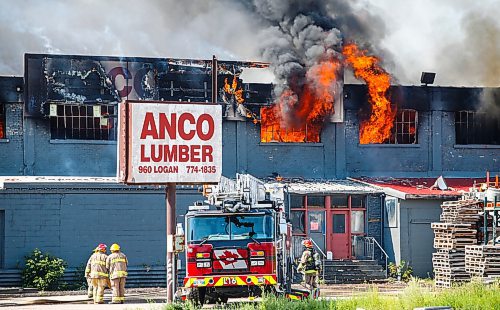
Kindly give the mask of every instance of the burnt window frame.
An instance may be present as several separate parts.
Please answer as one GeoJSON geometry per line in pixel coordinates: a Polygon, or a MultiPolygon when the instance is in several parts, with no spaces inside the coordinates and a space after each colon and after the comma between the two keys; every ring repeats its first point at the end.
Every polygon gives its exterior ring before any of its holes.
{"type": "Polygon", "coordinates": [[[471,110],[462,110],[458,111],[455,111],[454,115],[455,135],[455,145],[500,145],[500,139],[496,133],[500,132],[500,119],[493,117],[488,121],[488,114],[489,113],[471,110]],[[493,139],[497,137],[496,141],[493,139]]]}
{"type": "Polygon", "coordinates": [[[267,144],[272,144],[281,143],[285,144],[292,143],[306,143],[308,144],[321,143],[321,130],[319,136],[319,141],[308,141],[308,123],[304,124],[304,130],[292,129],[285,129],[286,132],[295,132],[304,133],[305,140],[300,142],[294,141],[293,142],[281,141],[279,139],[275,139],[274,140],[275,134],[276,136],[278,131],[273,130],[277,127],[279,128],[279,124],[277,124],[269,126],[265,126],[266,129],[271,127],[271,130],[266,130],[264,131],[264,127],[262,123],[261,121],[260,126],[260,143],[267,144]],[[266,141],[262,140],[262,133],[265,133],[263,132],[269,133],[270,132],[273,139],[266,141]]]}
{"type": "Polygon", "coordinates": [[[6,120],[5,104],[1,103],[0,104],[0,140],[4,140],[7,139],[6,128],[7,127],[6,124],[7,118],[6,120]]]}
{"type": "Polygon", "coordinates": [[[418,111],[414,109],[400,109],[396,112],[396,116],[393,123],[393,127],[391,131],[391,136],[387,142],[384,142],[384,144],[392,144],[411,145],[418,144],[418,111]],[[415,128],[414,133],[410,133],[411,124],[414,124],[413,128],[415,128]]]}
{"type": "Polygon", "coordinates": [[[51,140],[91,141],[117,141],[117,129],[116,122],[118,110],[117,104],[96,104],[92,105],[70,104],[64,104],[51,104],[51,110],[55,107],[56,111],[55,116],[52,110],[49,117],[51,140]],[[99,107],[99,116],[94,116],[94,110],[99,107]],[[104,120],[107,120],[107,124],[103,124],[104,120]]]}

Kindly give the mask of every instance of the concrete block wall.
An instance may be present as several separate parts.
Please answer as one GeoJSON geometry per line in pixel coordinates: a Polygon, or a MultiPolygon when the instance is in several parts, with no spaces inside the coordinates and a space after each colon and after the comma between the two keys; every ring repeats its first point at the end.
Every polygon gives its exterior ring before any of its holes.
{"type": "Polygon", "coordinates": [[[419,144],[373,144],[363,145],[359,144],[359,120],[355,111],[349,110],[345,113],[346,140],[350,142],[346,144],[346,167],[349,176],[377,176],[410,177],[427,176],[431,168],[429,153],[431,150],[430,143],[431,145],[430,132],[431,133],[429,112],[419,112],[418,119],[417,140],[419,144]]]}
{"type": "Polygon", "coordinates": [[[48,119],[42,119],[30,118],[25,122],[26,130],[26,140],[24,145],[26,172],[27,175],[83,176],[115,176],[116,172],[117,148],[116,141],[66,140],[52,140],[50,134],[50,125],[48,119]]]}
{"type": "MultiPolygon", "coordinates": [[[[108,244],[119,243],[129,258],[130,264],[134,266],[161,265],[165,264],[166,246],[165,217],[165,196],[164,189],[150,190],[119,188],[104,191],[97,188],[88,189],[82,188],[77,190],[61,189],[27,190],[8,190],[0,192],[0,209],[5,210],[5,261],[3,267],[8,269],[22,266],[25,256],[36,247],[66,260],[70,267],[76,267],[86,262],[93,248],[100,242],[108,244]]],[[[192,202],[203,198],[194,190],[178,189],[177,194],[177,221],[183,223],[187,208],[192,202]]]]}
{"type": "Polygon", "coordinates": [[[486,169],[493,172],[500,172],[500,145],[456,145],[455,140],[456,136],[454,124],[455,120],[455,112],[441,111],[442,127],[442,133],[443,141],[440,154],[442,157],[442,169],[446,175],[455,176],[475,176],[478,171],[484,177],[486,169]]]}
{"type": "MultiPolygon", "coordinates": [[[[383,232],[382,227],[383,220],[382,211],[382,197],[379,195],[368,195],[366,199],[367,207],[366,215],[367,225],[366,231],[368,236],[373,237],[382,247],[383,245],[382,236],[383,232]]],[[[382,258],[380,249],[375,245],[375,259],[382,258]]]]}
{"type": "Polygon", "coordinates": [[[5,117],[6,124],[5,139],[0,139],[0,175],[9,175],[13,176],[18,175],[22,175],[24,170],[23,159],[23,144],[24,140],[23,123],[23,103],[13,103],[0,103],[0,104],[4,105],[5,117]]]}

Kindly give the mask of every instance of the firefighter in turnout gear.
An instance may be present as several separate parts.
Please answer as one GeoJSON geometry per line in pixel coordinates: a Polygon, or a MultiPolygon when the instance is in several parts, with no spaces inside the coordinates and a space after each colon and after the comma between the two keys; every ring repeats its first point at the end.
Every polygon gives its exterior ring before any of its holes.
{"type": "MultiPolygon", "coordinates": [[[[85,273],[85,277],[87,281],[88,289],[88,298],[93,299],[93,291],[92,280],[90,277],[91,266],[90,261],[90,257],[89,259],[86,266],[85,273]]],[[[95,248],[94,249],[92,253],[94,253],[92,254],[99,252],[98,247],[97,247],[95,248]]]]}
{"type": "Polygon", "coordinates": [[[104,303],[104,291],[109,281],[108,274],[108,270],[106,266],[106,261],[107,257],[106,252],[107,246],[104,244],[99,244],[97,248],[98,251],[91,256],[88,261],[86,270],[90,270],[88,276],[91,279],[93,288],[93,295],[94,303],[104,303]]]}
{"type": "Polygon", "coordinates": [[[299,263],[298,271],[304,274],[304,281],[306,288],[311,291],[311,295],[315,298],[319,297],[319,273],[321,269],[321,261],[319,257],[319,254],[315,253],[312,241],[310,240],[304,240],[301,244],[305,247],[299,263]]]}
{"type": "Polygon", "coordinates": [[[112,254],[109,255],[106,261],[106,266],[109,271],[111,282],[112,291],[113,291],[112,303],[124,303],[125,297],[125,284],[128,273],[127,274],[127,269],[128,261],[126,255],[120,252],[120,246],[115,243],[110,248],[112,254]]]}

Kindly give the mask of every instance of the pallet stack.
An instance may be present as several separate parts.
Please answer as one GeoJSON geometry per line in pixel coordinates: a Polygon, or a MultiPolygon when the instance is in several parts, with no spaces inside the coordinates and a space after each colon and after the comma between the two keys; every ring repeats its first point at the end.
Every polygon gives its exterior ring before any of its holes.
{"type": "Polygon", "coordinates": [[[470,280],[470,274],[466,271],[465,264],[465,250],[466,246],[477,244],[477,223],[480,218],[479,213],[481,209],[480,203],[474,200],[461,200],[459,201],[444,202],[441,206],[442,212],[440,218],[441,222],[431,224],[431,227],[434,231],[435,236],[434,241],[434,247],[437,251],[433,255],[433,267],[435,275],[436,286],[449,287],[456,282],[461,282],[470,280]]]}
{"type": "Polygon", "coordinates": [[[441,206],[442,212],[440,216],[440,221],[446,223],[468,224],[475,225],[479,221],[480,217],[479,213],[483,210],[480,202],[476,200],[460,200],[458,201],[450,201],[444,202],[441,206]]]}
{"type": "Polygon", "coordinates": [[[476,245],[472,246],[466,246],[465,253],[465,268],[468,273],[473,277],[500,277],[500,245],[476,245]]]}

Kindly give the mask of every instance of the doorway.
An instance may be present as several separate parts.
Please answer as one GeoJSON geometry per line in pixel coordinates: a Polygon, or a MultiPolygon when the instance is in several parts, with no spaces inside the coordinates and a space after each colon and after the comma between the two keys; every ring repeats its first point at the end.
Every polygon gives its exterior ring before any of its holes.
{"type": "Polygon", "coordinates": [[[345,210],[332,210],[332,226],[331,247],[333,254],[333,259],[348,259],[351,257],[350,252],[350,245],[349,222],[349,211],[345,210]]]}

